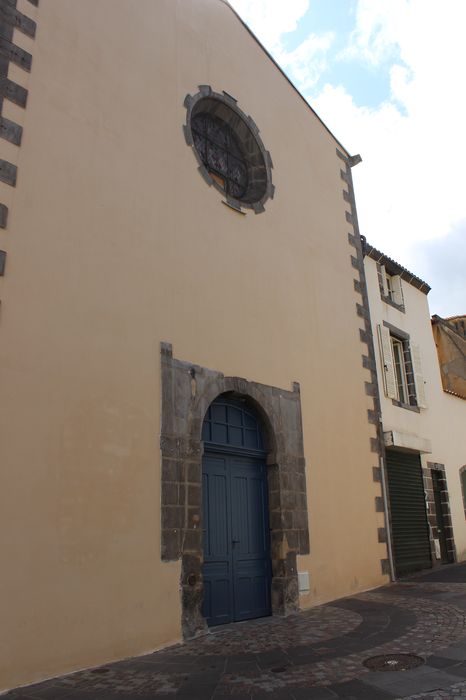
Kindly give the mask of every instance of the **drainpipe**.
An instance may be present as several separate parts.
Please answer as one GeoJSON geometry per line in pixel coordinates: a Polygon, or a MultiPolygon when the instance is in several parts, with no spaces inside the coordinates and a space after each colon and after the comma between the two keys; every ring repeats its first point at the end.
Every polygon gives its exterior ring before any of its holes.
{"type": "Polygon", "coordinates": [[[381,479],[382,489],[382,493],[384,508],[384,517],[387,540],[387,545],[390,573],[390,578],[392,582],[396,581],[394,565],[392,542],[392,535],[390,525],[388,506],[388,501],[386,483],[386,475],[385,462],[383,456],[380,456],[381,479]]]}

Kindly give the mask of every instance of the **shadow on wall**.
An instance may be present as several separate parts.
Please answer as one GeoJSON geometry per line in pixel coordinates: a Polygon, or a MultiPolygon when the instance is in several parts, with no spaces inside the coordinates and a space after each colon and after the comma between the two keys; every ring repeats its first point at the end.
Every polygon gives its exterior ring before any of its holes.
{"type": "Polygon", "coordinates": [[[443,319],[436,315],[432,316],[432,328],[439,361],[443,390],[466,399],[466,316],[453,317],[449,319],[443,319]]]}

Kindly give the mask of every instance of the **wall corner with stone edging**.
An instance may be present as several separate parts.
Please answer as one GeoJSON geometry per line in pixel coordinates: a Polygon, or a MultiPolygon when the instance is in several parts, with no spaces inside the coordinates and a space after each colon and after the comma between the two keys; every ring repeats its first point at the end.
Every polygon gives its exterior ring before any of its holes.
{"type": "Polygon", "coordinates": [[[448,563],[453,563],[457,561],[456,549],[454,538],[450,508],[449,496],[445,465],[440,463],[427,461],[426,466],[422,465],[422,471],[423,481],[426,503],[427,519],[429,528],[429,538],[431,553],[432,564],[433,568],[439,568],[442,564],[441,560],[437,560],[435,540],[439,539],[438,535],[437,510],[434,493],[434,489],[432,472],[437,471],[440,476],[442,517],[444,522],[445,535],[448,563]]]}
{"type": "MultiPolygon", "coordinates": [[[[14,43],[14,32],[18,31],[33,40],[36,34],[36,22],[17,9],[17,0],[0,0],[0,138],[19,148],[22,142],[23,126],[7,118],[4,114],[4,105],[6,100],[25,110],[27,104],[28,90],[8,77],[10,64],[14,64],[26,73],[30,73],[32,65],[32,55],[14,43]]],[[[0,158],[0,181],[12,188],[16,187],[18,171],[16,163],[0,158]]],[[[0,229],[7,229],[9,212],[8,206],[0,201],[0,229]]],[[[0,250],[0,276],[4,276],[7,254],[7,250],[0,250]]],[[[37,7],[39,0],[29,0],[30,4],[37,7]]]]}
{"type": "MultiPolygon", "coordinates": [[[[362,366],[370,372],[370,381],[364,383],[364,389],[368,399],[372,404],[367,411],[367,419],[369,424],[375,427],[376,437],[370,437],[370,449],[377,457],[377,464],[372,471],[373,481],[380,484],[380,496],[375,497],[375,512],[384,512],[384,493],[388,493],[388,488],[385,472],[380,465],[385,463],[385,448],[384,444],[380,397],[377,377],[375,353],[368,295],[364,263],[364,250],[365,238],[360,235],[351,168],[361,162],[360,156],[347,156],[337,148],[336,155],[343,162],[343,166],[340,170],[340,176],[346,186],[342,191],[342,196],[348,207],[345,212],[346,222],[351,229],[348,233],[348,243],[354,249],[350,257],[350,263],[356,275],[353,281],[354,290],[360,299],[355,305],[355,312],[362,325],[359,329],[360,342],[367,348],[362,356],[362,366]]],[[[390,575],[390,566],[387,528],[378,528],[377,537],[379,543],[385,543],[387,547],[387,557],[380,560],[380,568],[382,575],[390,575]]],[[[389,502],[385,503],[390,521],[389,502]]]]}

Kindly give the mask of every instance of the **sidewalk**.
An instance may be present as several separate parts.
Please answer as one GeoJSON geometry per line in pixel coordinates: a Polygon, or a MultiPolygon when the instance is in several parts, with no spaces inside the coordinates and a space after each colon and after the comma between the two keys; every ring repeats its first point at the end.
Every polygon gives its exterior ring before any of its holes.
{"type": "Polygon", "coordinates": [[[435,700],[466,697],[466,563],[450,566],[373,591],[333,602],[284,619],[272,617],[216,628],[207,636],[153,654],[77,673],[6,694],[6,699],[94,700],[135,699],[140,700],[174,700],[180,698],[192,700],[250,700],[259,696],[269,700],[331,700],[337,698],[372,700],[400,698],[435,700]],[[383,668],[394,669],[413,663],[418,665],[408,670],[378,670],[377,660],[372,662],[376,670],[364,666],[371,657],[392,654],[383,661],[383,668]]]}

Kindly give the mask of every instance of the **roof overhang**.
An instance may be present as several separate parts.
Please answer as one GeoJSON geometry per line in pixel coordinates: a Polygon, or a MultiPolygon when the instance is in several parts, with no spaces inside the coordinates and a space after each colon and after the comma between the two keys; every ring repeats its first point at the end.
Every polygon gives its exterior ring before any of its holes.
{"type": "Polygon", "coordinates": [[[391,258],[379,250],[372,246],[363,237],[363,252],[365,256],[369,257],[379,264],[384,266],[390,275],[398,275],[404,280],[417,289],[427,295],[431,288],[428,284],[391,258]]]}

